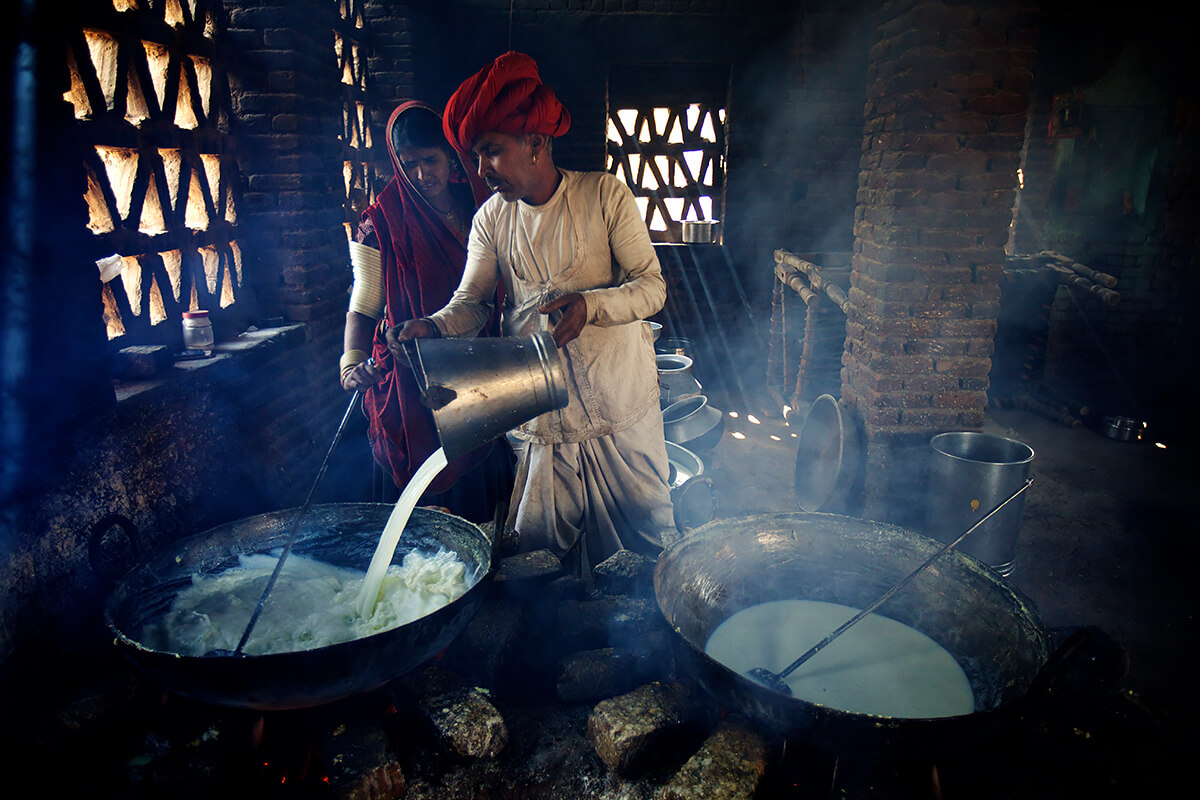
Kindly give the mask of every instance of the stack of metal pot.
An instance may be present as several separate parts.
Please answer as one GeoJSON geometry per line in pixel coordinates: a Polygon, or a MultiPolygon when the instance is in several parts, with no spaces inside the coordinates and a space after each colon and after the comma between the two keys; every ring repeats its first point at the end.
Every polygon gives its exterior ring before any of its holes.
{"type": "Polygon", "coordinates": [[[690,340],[682,338],[660,337],[655,345],[665,437],[669,441],[694,452],[703,452],[715,446],[723,434],[725,420],[723,412],[710,404],[701,384],[693,375],[694,347],[690,340]]]}

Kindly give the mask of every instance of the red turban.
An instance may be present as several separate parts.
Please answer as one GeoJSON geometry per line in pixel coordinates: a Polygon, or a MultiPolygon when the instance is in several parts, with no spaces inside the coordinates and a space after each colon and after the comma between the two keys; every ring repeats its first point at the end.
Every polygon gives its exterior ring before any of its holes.
{"type": "Polygon", "coordinates": [[[462,83],[447,103],[443,118],[443,128],[447,139],[458,150],[469,152],[474,141],[481,134],[493,131],[517,135],[537,133],[554,137],[564,134],[570,127],[570,115],[557,99],[552,89],[541,82],[536,62],[529,55],[509,51],[462,83]]]}

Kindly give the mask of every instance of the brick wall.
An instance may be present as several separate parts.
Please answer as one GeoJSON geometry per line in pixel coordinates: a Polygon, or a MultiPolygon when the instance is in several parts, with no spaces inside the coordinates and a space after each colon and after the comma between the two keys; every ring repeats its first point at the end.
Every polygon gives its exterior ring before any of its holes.
{"type": "MultiPolygon", "coordinates": [[[[88,533],[102,516],[117,512],[137,526],[139,554],[232,519],[300,504],[308,490],[349,400],[336,381],[350,273],[343,225],[340,91],[332,34],[338,7],[329,0],[228,0],[219,12],[218,39],[234,50],[229,59],[234,107],[229,126],[241,171],[239,226],[246,279],[253,283],[258,302],[251,332],[219,343],[215,360],[178,363],[148,381],[115,385],[108,381],[97,269],[87,258],[85,187],[74,148],[81,148],[63,93],[69,85],[61,38],[71,29],[69,15],[43,13],[36,27],[21,32],[37,56],[32,147],[39,213],[29,215],[27,231],[39,269],[26,270],[30,290],[19,298],[21,313],[35,322],[31,336],[12,337],[5,316],[4,343],[22,348],[17,385],[36,386],[43,398],[28,408],[29,419],[51,423],[29,427],[30,439],[5,471],[38,476],[12,495],[6,480],[0,534],[0,669],[50,664],[53,656],[105,645],[100,612],[109,585],[89,565],[88,533]]],[[[360,416],[353,421],[317,502],[367,499],[370,481],[368,449],[360,416]]],[[[375,63],[402,73],[403,52],[382,48],[375,63]]],[[[396,8],[388,6],[386,23],[404,29],[396,8]]]]}
{"type": "Polygon", "coordinates": [[[1015,193],[1034,54],[1035,15],[1020,3],[997,3],[980,10],[974,4],[909,1],[884,4],[870,55],[850,297],[855,308],[848,321],[842,385],[842,399],[861,415],[868,436],[865,516],[911,524],[920,520],[922,480],[918,469],[932,433],[982,427],[999,302],[999,284],[1015,193]]]}

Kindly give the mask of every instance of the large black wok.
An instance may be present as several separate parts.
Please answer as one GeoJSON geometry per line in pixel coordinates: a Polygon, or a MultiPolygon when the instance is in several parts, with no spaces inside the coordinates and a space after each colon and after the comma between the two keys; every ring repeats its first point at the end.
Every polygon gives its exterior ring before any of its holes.
{"type": "Polygon", "coordinates": [[[775,600],[806,598],[864,608],[938,549],[941,543],[895,526],[837,515],[795,512],[722,519],[702,526],[663,552],[655,570],[655,590],[660,609],[677,633],[680,666],[726,709],[738,710],[789,737],[797,737],[822,750],[843,753],[888,752],[897,755],[929,754],[964,743],[1013,712],[1048,658],[1048,638],[1033,606],[985,565],[954,550],[947,553],[875,612],[925,633],[954,656],[966,674],[975,695],[975,713],[935,719],[893,718],[845,711],[780,694],[730,670],[703,652],[712,630],[740,609],[775,600]]]}
{"type": "MultiPolygon", "coordinates": [[[[434,554],[440,547],[456,552],[476,581],[462,597],[429,615],[408,624],[359,639],[304,651],[240,657],[221,656],[191,657],[149,648],[138,640],[145,623],[166,611],[178,592],[190,585],[194,573],[215,573],[236,565],[240,554],[268,552],[285,544],[296,509],[283,510],[239,520],[172,544],[152,560],[134,569],[118,583],[105,604],[105,619],[121,651],[164,688],[184,696],[221,705],[269,710],[310,707],[379,687],[432,657],[453,640],[477,610],[491,566],[489,540],[477,526],[459,517],[426,508],[416,508],[401,538],[392,563],[398,563],[413,549],[434,554]]],[[[294,545],[293,553],[365,572],[393,506],[383,504],[357,503],[312,506],[294,545]]]]}

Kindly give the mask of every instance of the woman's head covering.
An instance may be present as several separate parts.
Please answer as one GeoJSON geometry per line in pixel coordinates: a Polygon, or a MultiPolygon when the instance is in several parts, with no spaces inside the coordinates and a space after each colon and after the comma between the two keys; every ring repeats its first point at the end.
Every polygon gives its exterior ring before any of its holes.
{"type": "MultiPolygon", "coordinates": [[[[421,101],[407,100],[402,102],[394,109],[385,126],[385,139],[394,174],[394,180],[408,193],[406,200],[416,208],[424,207],[420,213],[428,213],[428,204],[419,199],[419,194],[401,167],[398,153],[396,130],[402,126],[402,119],[414,114],[427,114],[431,116],[436,130],[441,130],[441,115],[431,106],[421,101]]],[[[469,184],[476,207],[492,193],[473,168],[469,148],[463,150],[453,147],[453,142],[439,142],[428,146],[451,147],[454,151],[450,160],[452,164],[451,183],[465,183],[469,184]]]]}
{"type": "Polygon", "coordinates": [[[552,89],[541,82],[536,62],[528,55],[511,51],[498,57],[490,64],[462,83],[448,101],[443,117],[443,129],[447,139],[457,150],[468,152],[478,135],[493,131],[516,135],[537,133],[555,137],[564,134],[570,127],[570,114],[557,99],[552,89]]]}

